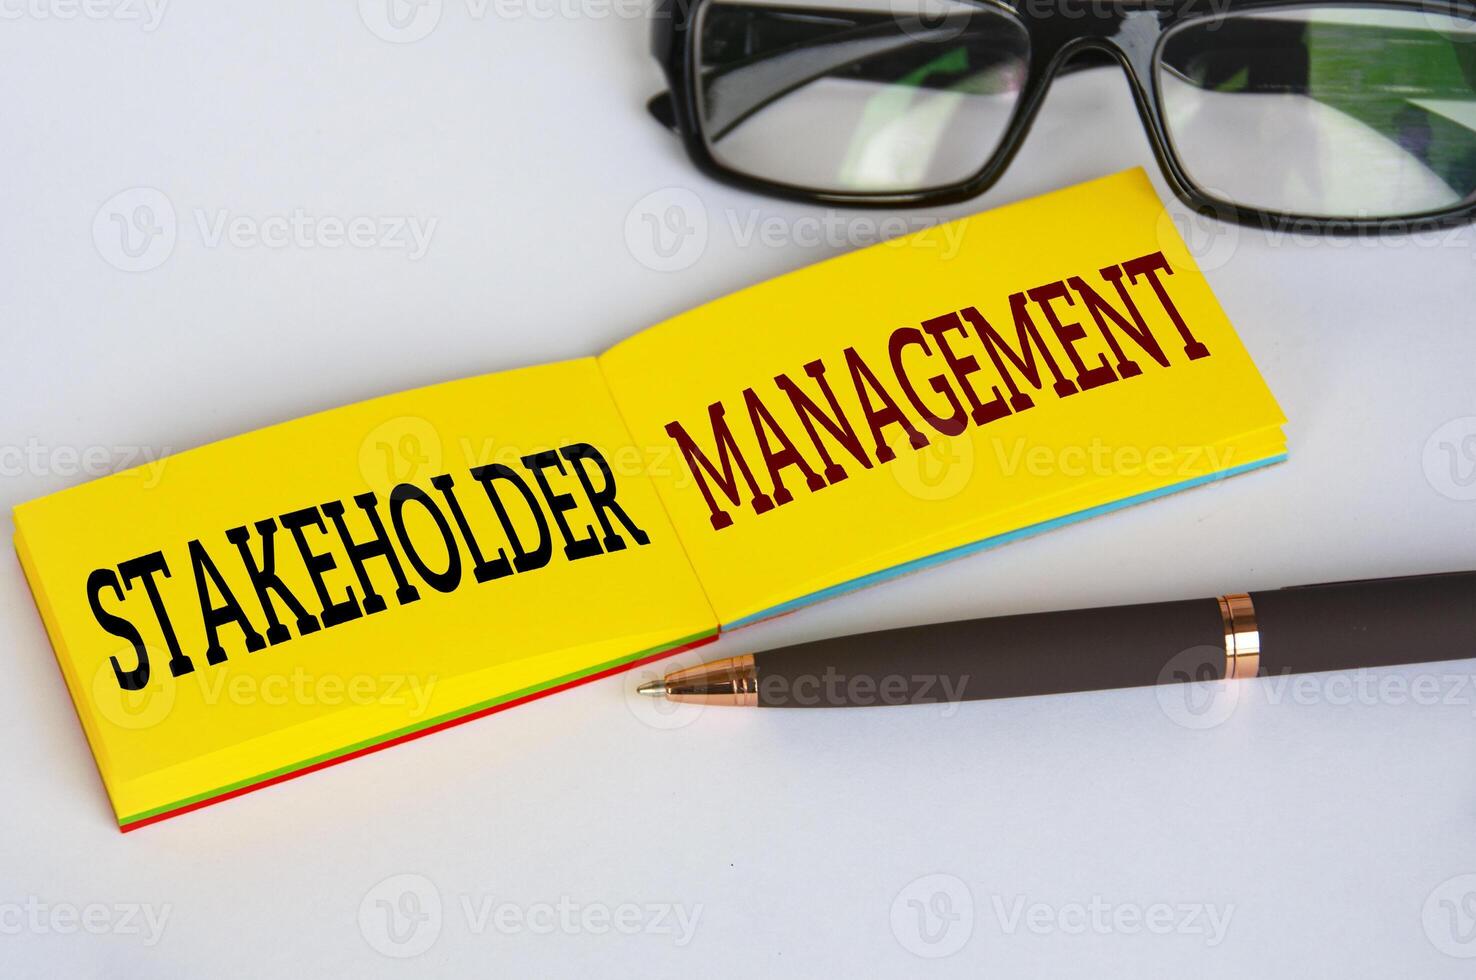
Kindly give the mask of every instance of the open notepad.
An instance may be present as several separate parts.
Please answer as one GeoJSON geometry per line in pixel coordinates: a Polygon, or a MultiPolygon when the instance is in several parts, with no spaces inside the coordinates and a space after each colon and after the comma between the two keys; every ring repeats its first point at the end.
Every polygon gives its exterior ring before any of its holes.
{"type": "Polygon", "coordinates": [[[121,826],[129,829],[712,639],[717,633],[908,570],[1282,459],[1284,418],[1141,172],[1133,170],[825,262],[724,298],[643,332],[599,357],[460,380],[363,402],[225,440],[17,507],[16,544],[121,826]]]}

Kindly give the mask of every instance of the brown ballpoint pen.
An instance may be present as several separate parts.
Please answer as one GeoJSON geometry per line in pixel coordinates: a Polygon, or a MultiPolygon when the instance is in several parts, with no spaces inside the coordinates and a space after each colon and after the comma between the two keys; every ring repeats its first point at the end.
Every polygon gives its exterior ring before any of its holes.
{"type": "Polygon", "coordinates": [[[1195,600],[978,619],[840,637],[721,660],[678,671],[638,688],[641,694],[685,702],[771,707],[828,707],[951,702],[1320,671],[1365,668],[1476,657],[1476,570],[1305,586],[1195,600]]]}

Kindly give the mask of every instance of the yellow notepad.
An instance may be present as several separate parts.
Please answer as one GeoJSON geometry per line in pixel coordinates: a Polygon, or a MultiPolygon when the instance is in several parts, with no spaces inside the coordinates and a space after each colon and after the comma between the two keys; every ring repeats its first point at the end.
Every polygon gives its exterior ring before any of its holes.
{"type": "Polygon", "coordinates": [[[1135,170],[970,218],[949,230],[956,255],[929,246],[929,232],[844,256],[738,293],[648,330],[599,357],[456,381],[372,400],[236,437],[18,506],[16,545],[121,826],[128,830],[708,640],[725,630],[891,575],[1284,458],[1283,417],[1141,172],[1135,170]]]}
{"type": "Polygon", "coordinates": [[[1283,416],[1140,170],[1078,186],[964,220],[957,253],[944,258],[926,236],[865,250],[758,285],[648,329],[598,359],[634,438],[643,445],[687,444],[691,461],[681,458],[652,476],[721,622],[730,627],[971,545],[1275,460],[1284,454],[1283,416]],[[771,473],[760,439],[781,465],[771,473]],[[722,448],[727,447],[732,479],[724,480],[722,448]],[[790,500],[780,504],[776,476],[790,500]]]}

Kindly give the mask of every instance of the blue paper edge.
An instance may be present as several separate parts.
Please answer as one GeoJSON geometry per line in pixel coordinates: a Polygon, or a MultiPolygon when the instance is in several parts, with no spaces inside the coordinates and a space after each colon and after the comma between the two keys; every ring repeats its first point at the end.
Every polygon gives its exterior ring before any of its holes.
{"type": "Polygon", "coordinates": [[[721,631],[727,632],[790,612],[816,602],[877,584],[905,574],[931,567],[976,552],[985,550],[1191,488],[1285,461],[1288,453],[1284,453],[1108,503],[956,547],[881,570],[793,599],[721,626],[721,631]]]}

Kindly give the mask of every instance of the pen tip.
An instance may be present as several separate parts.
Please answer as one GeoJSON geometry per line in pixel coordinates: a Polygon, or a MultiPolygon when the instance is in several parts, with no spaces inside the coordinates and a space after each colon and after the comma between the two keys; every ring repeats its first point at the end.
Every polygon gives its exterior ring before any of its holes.
{"type": "Polygon", "coordinates": [[[666,694],[666,688],[664,680],[654,680],[641,685],[637,689],[637,693],[650,697],[664,697],[666,694]]]}

